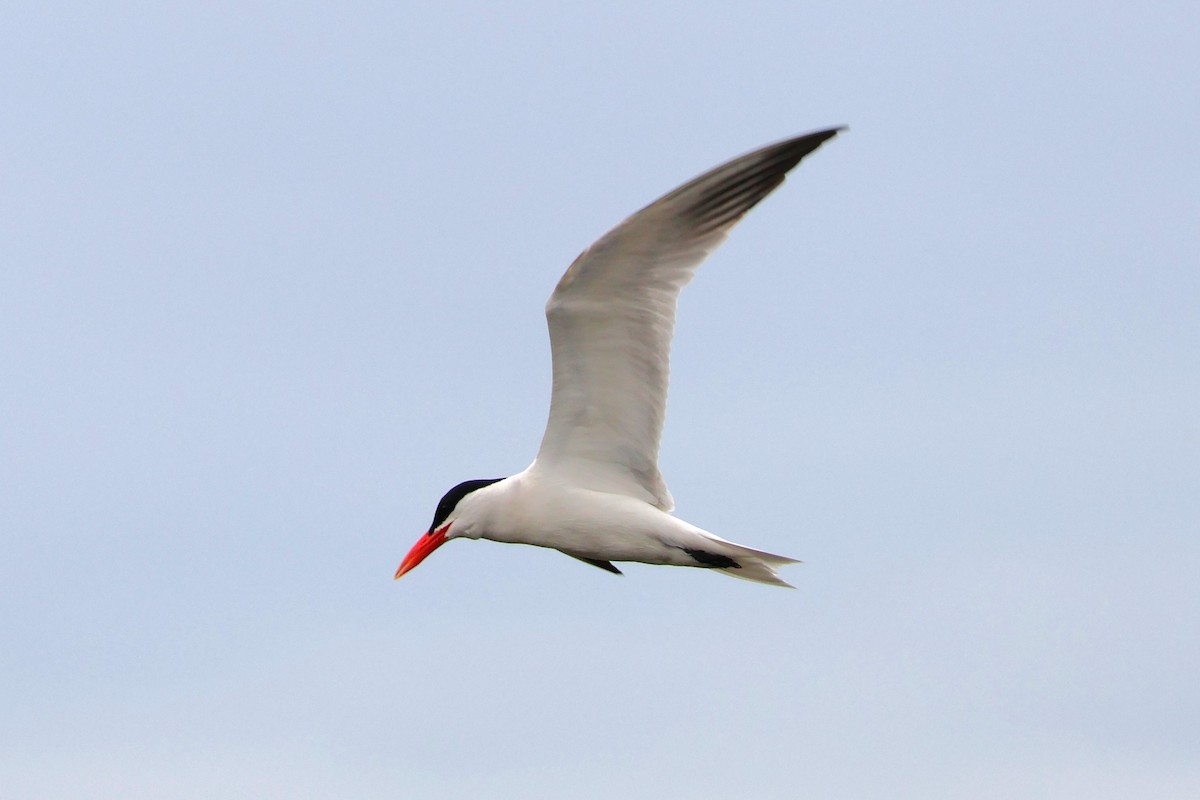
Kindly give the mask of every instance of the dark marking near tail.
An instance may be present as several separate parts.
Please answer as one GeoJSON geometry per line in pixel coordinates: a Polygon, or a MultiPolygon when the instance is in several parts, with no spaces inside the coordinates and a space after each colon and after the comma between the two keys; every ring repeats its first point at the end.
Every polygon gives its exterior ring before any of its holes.
{"type": "Polygon", "coordinates": [[[712,553],[701,550],[685,548],[680,548],[702,566],[716,568],[725,568],[740,569],[741,565],[732,558],[725,555],[712,553]]]}
{"type": "Polygon", "coordinates": [[[615,574],[620,575],[624,574],[611,562],[599,559],[594,559],[571,553],[564,551],[559,551],[569,556],[583,562],[615,574]]]}

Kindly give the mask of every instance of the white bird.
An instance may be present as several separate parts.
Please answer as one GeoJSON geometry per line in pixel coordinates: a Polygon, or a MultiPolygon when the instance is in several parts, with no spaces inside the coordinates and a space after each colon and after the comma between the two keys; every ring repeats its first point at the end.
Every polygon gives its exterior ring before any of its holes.
{"type": "Polygon", "coordinates": [[[787,173],[805,156],[842,130],[834,127],[769,145],[708,171],[632,215],[585,250],[565,272],[546,305],[553,361],[553,382],[549,420],[537,457],[525,471],[507,478],[465,481],[448,491],[437,506],[432,524],[407,554],[394,576],[399,579],[449,539],[485,539],[553,548],[582,561],[620,575],[613,561],[710,568],[738,578],[784,586],[774,568],[797,560],[732,543],[669,514],[675,505],[657,466],[668,388],[669,354],[678,295],[695,270],[741,217],[783,182],[787,173]]]}

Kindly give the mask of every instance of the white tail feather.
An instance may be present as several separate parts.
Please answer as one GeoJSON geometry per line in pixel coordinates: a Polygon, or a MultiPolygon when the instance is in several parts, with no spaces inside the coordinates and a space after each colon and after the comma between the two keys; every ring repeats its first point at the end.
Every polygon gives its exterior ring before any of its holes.
{"type": "Polygon", "coordinates": [[[705,536],[714,544],[713,549],[734,559],[740,566],[719,568],[721,573],[740,579],[791,588],[796,588],[780,578],[774,568],[788,564],[803,563],[799,560],[766,552],[734,543],[709,533],[705,532],[705,536]]]}

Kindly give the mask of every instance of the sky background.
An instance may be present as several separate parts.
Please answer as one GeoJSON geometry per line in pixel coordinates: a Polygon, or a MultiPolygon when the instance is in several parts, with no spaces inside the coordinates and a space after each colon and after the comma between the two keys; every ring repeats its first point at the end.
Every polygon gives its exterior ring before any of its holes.
{"type": "Polygon", "coordinates": [[[190,798],[1195,798],[1200,790],[1200,212],[1200,7],[1193,3],[694,3],[564,4],[64,3],[7,5],[0,46],[0,787],[3,798],[190,798]],[[797,557],[791,592],[691,570],[630,565],[619,578],[544,550],[468,541],[443,548],[398,584],[391,575],[453,483],[519,472],[534,456],[548,408],[550,367],[542,304],[578,251],[629,213],[706,168],[770,141],[838,123],[851,129],[819,150],[739,226],[682,296],[661,465],[683,518],[732,540],[797,557]]]}

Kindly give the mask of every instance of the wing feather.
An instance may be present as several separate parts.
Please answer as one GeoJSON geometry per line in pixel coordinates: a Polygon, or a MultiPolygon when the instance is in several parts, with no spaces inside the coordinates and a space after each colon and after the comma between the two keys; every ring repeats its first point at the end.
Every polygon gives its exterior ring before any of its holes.
{"type": "Polygon", "coordinates": [[[756,150],[718,167],[681,186],[625,220],[582,253],[562,277],[546,306],[553,361],[553,387],[548,425],[533,469],[549,471],[579,486],[638,497],[668,512],[674,503],[658,468],[658,452],[666,405],[670,349],[678,295],[705,257],[722,242],[732,226],[748,211],[781,184],[800,160],[842,129],[835,128],[803,135],[756,150]]]}

